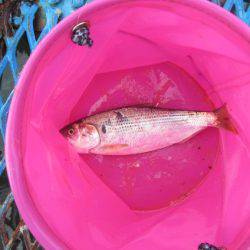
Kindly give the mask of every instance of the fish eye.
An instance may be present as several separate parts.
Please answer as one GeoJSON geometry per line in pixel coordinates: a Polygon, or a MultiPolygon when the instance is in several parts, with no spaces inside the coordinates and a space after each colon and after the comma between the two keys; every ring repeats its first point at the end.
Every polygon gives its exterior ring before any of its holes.
{"type": "Polygon", "coordinates": [[[75,131],[73,130],[75,129],[71,128],[68,130],[68,133],[71,137],[73,135],[75,131]]]}

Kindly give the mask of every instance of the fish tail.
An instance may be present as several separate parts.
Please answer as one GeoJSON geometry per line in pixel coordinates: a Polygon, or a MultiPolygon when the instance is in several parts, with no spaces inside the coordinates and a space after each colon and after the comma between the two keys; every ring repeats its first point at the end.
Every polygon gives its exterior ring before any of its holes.
{"type": "Polygon", "coordinates": [[[217,118],[217,127],[220,127],[232,132],[235,134],[238,134],[238,132],[235,126],[234,125],[230,115],[227,108],[226,104],[225,103],[222,107],[214,111],[215,114],[217,118]]]}

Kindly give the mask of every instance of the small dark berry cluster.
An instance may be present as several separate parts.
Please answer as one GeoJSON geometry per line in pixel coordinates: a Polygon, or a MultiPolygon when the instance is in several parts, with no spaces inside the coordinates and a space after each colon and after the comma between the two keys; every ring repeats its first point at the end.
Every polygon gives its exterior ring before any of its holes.
{"type": "Polygon", "coordinates": [[[90,48],[93,44],[93,40],[89,37],[90,33],[89,29],[86,23],[81,23],[79,24],[73,28],[72,34],[71,38],[74,43],[79,45],[81,46],[88,45],[90,48]]]}
{"type": "Polygon", "coordinates": [[[198,250],[220,250],[220,248],[218,248],[208,243],[201,243],[198,248],[198,250]]]}

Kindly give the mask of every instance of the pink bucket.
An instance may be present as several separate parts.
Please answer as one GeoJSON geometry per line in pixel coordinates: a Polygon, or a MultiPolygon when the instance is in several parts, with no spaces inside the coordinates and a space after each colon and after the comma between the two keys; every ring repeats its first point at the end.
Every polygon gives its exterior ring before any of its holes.
{"type": "Polygon", "coordinates": [[[249,154],[250,128],[250,32],[248,27],[226,11],[206,1],[187,0],[104,0],[91,3],[77,11],[60,23],[39,45],[24,68],[12,102],[7,129],[6,147],[8,172],[13,193],[18,207],[29,228],[42,245],[48,249],[68,249],[179,250],[196,249],[202,241],[232,249],[246,249],[250,244],[250,158],[249,154]],[[226,131],[210,128],[184,143],[153,152],[132,156],[101,156],[77,154],[58,131],[64,126],[77,119],[109,109],[136,104],[156,106],[166,108],[197,110],[212,110],[219,107],[226,103],[239,131],[238,136],[226,131]],[[76,23],[86,21],[90,24],[90,36],[94,42],[92,47],[75,45],[71,40],[71,32],[76,23]]]}

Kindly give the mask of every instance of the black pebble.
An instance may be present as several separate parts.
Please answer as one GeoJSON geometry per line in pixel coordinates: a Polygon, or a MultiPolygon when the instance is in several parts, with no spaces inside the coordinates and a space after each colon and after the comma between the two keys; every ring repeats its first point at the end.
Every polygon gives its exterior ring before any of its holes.
{"type": "Polygon", "coordinates": [[[210,250],[210,244],[206,243],[201,243],[199,246],[198,250],[210,250]]]}
{"type": "Polygon", "coordinates": [[[93,44],[93,40],[89,37],[90,31],[89,33],[89,28],[86,26],[80,26],[73,29],[71,39],[74,43],[79,45],[81,46],[88,45],[90,48],[93,44]]]}
{"type": "Polygon", "coordinates": [[[218,250],[220,249],[208,243],[201,243],[198,248],[198,250],[218,250]]]}

